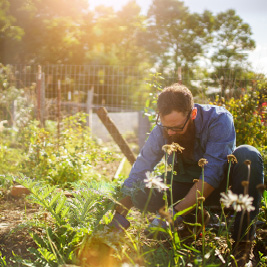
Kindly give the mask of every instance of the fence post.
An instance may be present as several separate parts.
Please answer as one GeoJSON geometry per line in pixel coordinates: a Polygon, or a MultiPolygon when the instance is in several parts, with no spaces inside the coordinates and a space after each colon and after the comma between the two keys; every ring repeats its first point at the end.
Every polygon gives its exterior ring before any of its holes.
{"type": "Polygon", "coordinates": [[[150,123],[147,117],[148,116],[144,116],[144,112],[140,111],[139,113],[138,111],[138,136],[139,150],[139,152],[145,143],[146,139],[147,139],[150,128],[150,123]]]}
{"type": "Polygon", "coordinates": [[[94,88],[92,85],[91,90],[88,90],[87,93],[86,111],[87,115],[88,113],[87,122],[87,126],[92,129],[92,114],[93,100],[94,88]]]}
{"type": "Polygon", "coordinates": [[[36,92],[37,94],[37,119],[40,123],[40,126],[42,126],[41,117],[41,92],[42,76],[42,69],[41,65],[38,65],[37,82],[36,92]]]}
{"type": "Polygon", "coordinates": [[[60,124],[61,114],[60,110],[61,106],[61,81],[62,80],[58,79],[57,88],[57,117],[58,123],[57,127],[58,133],[58,144],[59,146],[60,136],[60,124]]]}
{"type": "Polygon", "coordinates": [[[40,96],[40,121],[42,126],[44,126],[45,122],[45,74],[43,71],[41,75],[41,79],[40,96]]]}

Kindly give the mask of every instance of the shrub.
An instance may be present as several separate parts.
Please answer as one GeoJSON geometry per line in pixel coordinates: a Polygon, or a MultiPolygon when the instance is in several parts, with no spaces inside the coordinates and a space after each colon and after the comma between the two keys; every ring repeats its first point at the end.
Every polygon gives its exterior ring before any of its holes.
{"type": "Polygon", "coordinates": [[[118,161],[118,156],[97,144],[91,137],[90,130],[87,126],[84,126],[86,118],[86,114],[77,114],[63,120],[61,127],[62,131],[58,134],[52,126],[50,131],[43,128],[38,128],[38,121],[32,121],[23,131],[20,136],[21,142],[25,143],[26,160],[23,162],[24,174],[29,177],[35,177],[39,179],[44,179],[51,184],[66,186],[75,181],[81,180],[98,180],[103,178],[103,168],[96,168],[97,165],[104,164],[115,161],[115,157],[118,161]]]}
{"type": "Polygon", "coordinates": [[[266,112],[267,107],[263,106],[262,103],[267,102],[267,94],[266,92],[267,84],[258,84],[257,88],[251,89],[244,93],[238,98],[233,98],[226,100],[222,97],[217,96],[213,104],[226,106],[224,107],[230,111],[233,116],[236,130],[236,141],[237,145],[247,144],[255,147],[259,150],[262,155],[264,163],[265,173],[265,181],[267,181],[266,177],[267,167],[267,129],[266,112]]]}

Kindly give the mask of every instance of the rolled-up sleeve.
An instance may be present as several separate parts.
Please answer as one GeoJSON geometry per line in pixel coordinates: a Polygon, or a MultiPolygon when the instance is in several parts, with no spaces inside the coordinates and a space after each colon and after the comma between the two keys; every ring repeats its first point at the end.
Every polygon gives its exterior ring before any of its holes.
{"type": "MultiPolygon", "coordinates": [[[[235,147],[235,130],[232,116],[229,112],[225,112],[220,114],[211,120],[208,125],[207,132],[207,140],[205,152],[203,156],[208,162],[204,169],[204,180],[209,184],[215,188],[218,188],[224,176],[224,172],[227,162],[227,155],[231,154],[235,147]]],[[[202,179],[202,176],[199,178],[202,179]]]]}
{"type": "Polygon", "coordinates": [[[145,173],[149,171],[150,172],[154,170],[155,166],[159,163],[162,158],[164,154],[162,147],[165,143],[163,136],[162,131],[158,126],[155,126],[155,127],[150,134],[146,142],[136,160],[132,168],[128,178],[125,180],[123,185],[127,187],[132,187],[133,183],[137,182],[144,179],[145,177],[145,173]]]}

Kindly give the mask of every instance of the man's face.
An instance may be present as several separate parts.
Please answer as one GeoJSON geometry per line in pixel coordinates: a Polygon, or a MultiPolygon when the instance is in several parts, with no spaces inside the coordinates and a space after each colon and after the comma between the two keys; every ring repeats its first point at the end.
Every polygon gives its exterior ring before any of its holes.
{"type": "Polygon", "coordinates": [[[170,114],[163,116],[160,117],[162,125],[164,126],[164,135],[167,140],[168,144],[170,144],[174,142],[179,144],[180,145],[186,149],[182,152],[183,156],[184,157],[192,159],[193,157],[194,146],[195,140],[195,129],[194,120],[196,116],[196,109],[194,109],[189,114],[185,116],[182,112],[172,111],[170,114]],[[176,130],[179,129],[179,131],[176,130]]]}
{"type": "Polygon", "coordinates": [[[160,116],[160,118],[162,126],[166,127],[165,130],[168,136],[182,135],[186,133],[189,124],[192,119],[191,118],[191,112],[190,114],[186,116],[181,112],[175,111],[173,111],[169,114],[164,116],[160,116]],[[181,130],[176,130],[176,128],[179,129],[181,130]]]}

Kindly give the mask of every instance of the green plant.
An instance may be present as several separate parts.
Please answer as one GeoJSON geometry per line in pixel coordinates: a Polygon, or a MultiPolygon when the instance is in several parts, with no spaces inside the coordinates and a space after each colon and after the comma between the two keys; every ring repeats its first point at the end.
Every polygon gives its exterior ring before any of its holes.
{"type": "Polygon", "coordinates": [[[4,256],[3,258],[1,251],[0,252],[0,263],[2,267],[7,267],[8,266],[6,261],[6,257],[4,256]]]}
{"type": "Polygon", "coordinates": [[[6,192],[13,184],[13,177],[8,175],[0,175],[0,180],[1,192],[6,192]]]}
{"type": "MultiPolygon", "coordinates": [[[[22,175],[21,177],[14,177],[15,181],[29,189],[31,193],[29,200],[39,205],[42,210],[42,213],[47,215],[35,219],[31,225],[43,229],[42,234],[32,231],[31,235],[39,248],[30,248],[30,252],[35,256],[34,266],[58,266],[62,264],[73,263],[78,263],[82,260],[79,256],[79,252],[84,243],[88,244],[87,240],[97,236],[97,231],[103,230],[102,220],[108,220],[106,213],[113,208],[116,199],[112,196],[117,194],[115,192],[115,187],[110,184],[93,182],[89,183],[85,181],[75,185],[75,191],[71,199],[67,198],[62,191],[58,191],[56,187],[45,184],[39,181],[35,181],[22,175]]],[[[28,267],[31,261],[20,259],[22,263],[28,267]]]]}
{"type": "Polygon", "coordinates": [[[144,115],[148,117],[149,121],[152,123],[152,127],[153,127],[156,121],[157,103],[157,97],[159,92],[163,89],[162,86],[161,82],[164,78],[162,77],[160,73],[155,73],[157,74],[152,74],[150,75],[150,79],[148,83],[148,85],[150,88],[150,92],[145,103],[144,111],[144,115]]]}
{"type": "Polygon", "coordinates": [[[261,203],[261,210],[258,217],[260,221],[264,222],[267,226],[267,191],[265,190],[264,189],[263,196],[261,203]]]}
{"type": "Polygon", "coordinates": [[[236,132],[236,142],[237,146],[244,144],[248,144],[257,148],[263,157],[265,173],[265,180],[266,182],[267,164],[267,133],[266,112],[266,107],[262,107],[260,104],[267,101],[267,95],[265,92],[266,84],[262,84],[258,83],[256,88],[249,90],[243,94],[238,98],[232,98],[228,100],[224,99],[217,96],[213,104],[225,106],[226,109],[233,115],[236,132]]]}
{"type": "Polygon", "coordinates": [[[0,117],[10,120],[13,127],[20,128],[24,127],[29,122],[32,117],[33,106],[33,102],[32,97],[34,89],[34,85],[32,86],[21,89],[16,88],[16,78],[13,70],[11,66],[5,66],[2,64],[0,64],[0,117]]]}
{"type": "Polygon", "coordinates": [[[97,144],[91,137],[90,130],[85,124],[86,119],[86,115],[80,113],[62,120],[62,130],[58,136],[57,132],[50,132],[43,128],[38,128],[38,122],[32,121],[24,130],[20,135],[21,143],[23,139],[24,141],[25,159],[23,163],[24,170],[23,173],[27,176],[45,180],[51,184],[65,186],[69,186],[72,182],[80,180],[96,180],[103,179],[105,175],[101,168],[97,168],[100,164],[105,165],[111,162],[115,161],[115,154],[97,144]],[[26,143],[25,140],[30,140],[26,143]]]}

